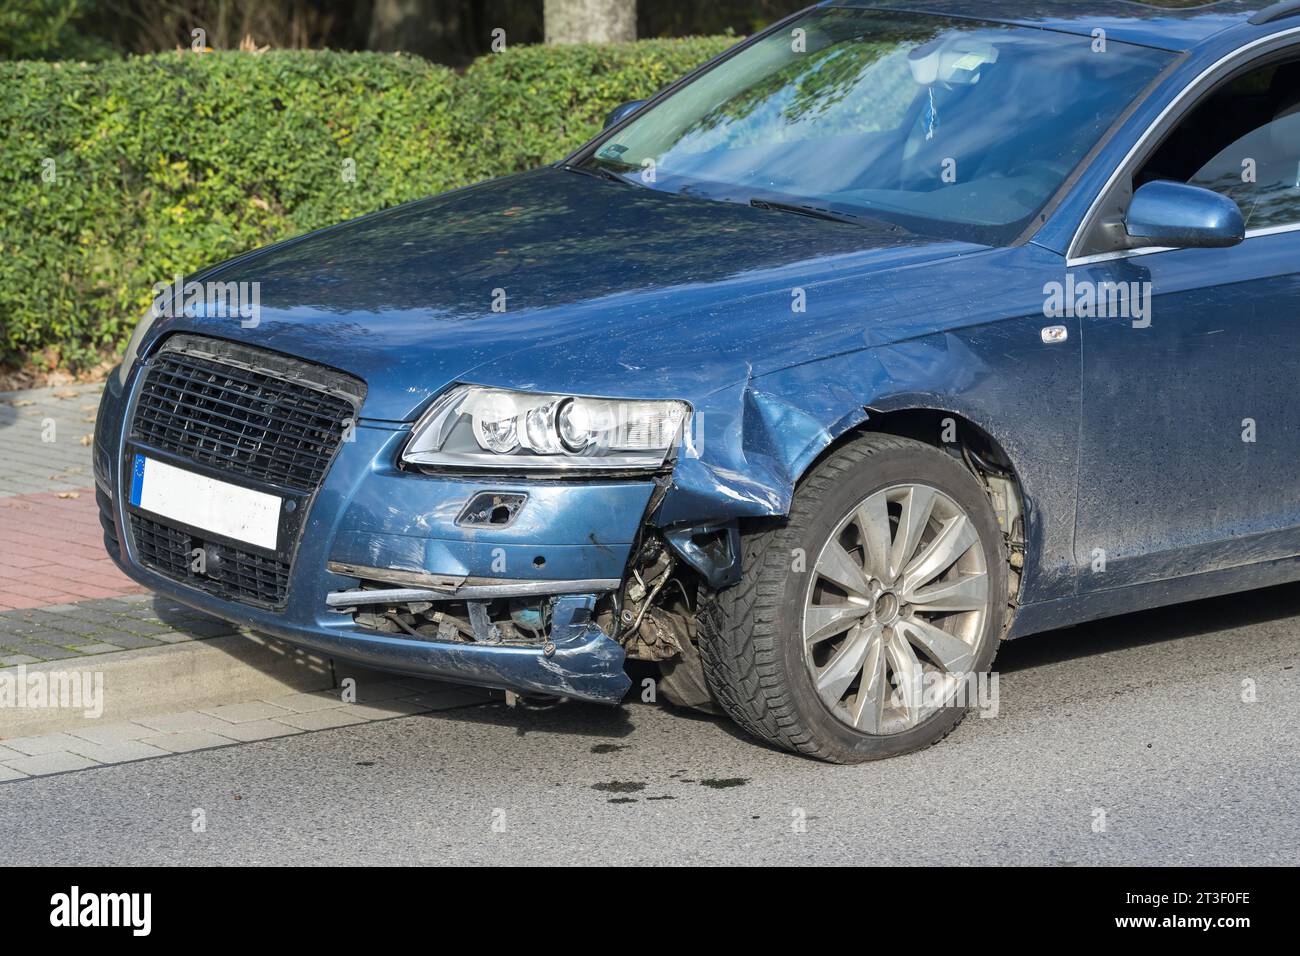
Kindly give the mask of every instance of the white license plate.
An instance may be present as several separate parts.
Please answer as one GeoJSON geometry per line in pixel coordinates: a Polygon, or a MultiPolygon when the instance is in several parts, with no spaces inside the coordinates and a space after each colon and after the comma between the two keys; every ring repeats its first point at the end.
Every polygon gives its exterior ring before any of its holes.
{"type": "Polygon", "coordinates": [[[246,488],[194,473],[136,454],[133,468],[130,501],[132,505],[158,516],[231,539],[276,551],[282,500],[279,496],[246,488]]]}

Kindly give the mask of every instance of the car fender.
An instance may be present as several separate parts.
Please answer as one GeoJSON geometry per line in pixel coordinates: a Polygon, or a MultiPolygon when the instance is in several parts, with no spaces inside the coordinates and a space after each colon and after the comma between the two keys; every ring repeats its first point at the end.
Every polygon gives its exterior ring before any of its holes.
{"type": "Polygon", "coordinates": [[[800,480],[823,454],[851,433],[894,411],[921,410],[950,414],[976,426],[996,442],[1012,464],[1021,490],[1025,519],[1027,572],[1021,596],[1032,601],[1074,593],[1073,526],[1077,479],[1077,429],[1079,398],[1077,335],[1072,347],[1048,349],[1041,339],[1042,316],[1037,315],[936,333],[794,366],[721,389],[697,406],[691,432],[685,439],[670,484],[651,522],[661,527],[787,515],[800,480]]]}

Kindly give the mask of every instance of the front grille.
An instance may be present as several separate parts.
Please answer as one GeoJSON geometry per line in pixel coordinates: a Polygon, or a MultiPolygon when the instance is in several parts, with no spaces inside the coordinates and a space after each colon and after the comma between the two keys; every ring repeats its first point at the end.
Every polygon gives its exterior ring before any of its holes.
{"type": "Polygon", "coordinates": [[[177,465],[250,487],[262,488],[284,499],[276,551],[271,552],[208,536],[199,528],[184,527],[128,504],[129,530],[140,563],[174,580],[229,600],[274,608],[285,606],[292,563],[310,504],[364,399],[365,384],[343,373],[264,350],[194,335],[170,337],[150,363],[138,390],[129,441],[123,451],[125,473],[131,475],[136,454],[173,459],[177,465]]]}
{"type": "Polygon", "coordinates": [[[221,597],[233,600],[272,607],[282,606],[286,601],[290,570],[289,562],[256,554],[227,545],[204,541],[187,532],[133,512],[130,516],[131,531],[139,560],[148,567],[166,576],[221,597]],[[202,573],[196,571],[196,549],[203,549],[202,573]]]}
{"type": "Polygon", "coordinates": [[[190,351],[165,350],[156,358],[141,387],[132,432],[133,440],[165,452],[262,482],[312,493],[320,483],[357,409],[344,395],[190,351]]]}

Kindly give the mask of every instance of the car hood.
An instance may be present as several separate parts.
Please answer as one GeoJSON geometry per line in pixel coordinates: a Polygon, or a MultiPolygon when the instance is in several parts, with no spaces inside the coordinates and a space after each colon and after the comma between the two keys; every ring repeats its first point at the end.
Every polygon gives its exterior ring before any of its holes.
{"type": "Polygon", "coordinates": [[[454,381],[617,397],[681,397],[689,400],[751,376],[857,347],[873,335],[880,341],[919,333],[915,311],[896,328],[889,325],[899,283],[878,281],[879,274],[985,250],[981,245],[932,241],[890,227],[851,225],[671,194],[549,167],[386,210],[245,255],[193,278],[209,281],[257,283],[258,323],[199,313],[161,320],[150,337],[189,330],[280,351],[356,374],[368,383],[365,418],[403,422],[417,416],[428,399],[454,381]]]}

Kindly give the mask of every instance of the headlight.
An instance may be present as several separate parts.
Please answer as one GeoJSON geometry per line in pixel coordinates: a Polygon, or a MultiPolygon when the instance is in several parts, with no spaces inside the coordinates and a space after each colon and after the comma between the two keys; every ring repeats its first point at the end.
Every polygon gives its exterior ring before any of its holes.
{"type": "Polygon", "coordinates": [[[460,385],[441,398],[417,424],[401,458],[408,464],[434,467],[533,470],[656,470],[663,466],[680,439],[690,409],[682,402],[601,399],[511,391],[460,385]]]}

